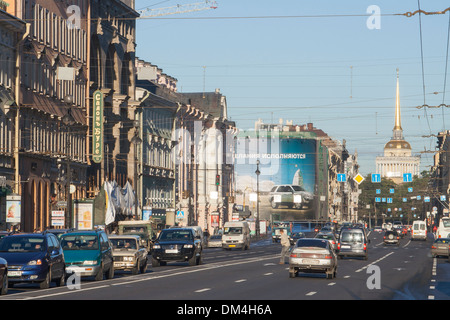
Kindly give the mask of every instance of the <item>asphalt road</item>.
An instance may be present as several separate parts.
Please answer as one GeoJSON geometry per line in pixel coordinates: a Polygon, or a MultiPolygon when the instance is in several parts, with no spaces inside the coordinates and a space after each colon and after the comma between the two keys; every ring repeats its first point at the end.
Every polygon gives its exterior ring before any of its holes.
{"type": "Polygon", "coordinates": [[[196,303],[200,301],[220,301],[224,302],[251,301],[255,303],[275,301],[300,300],[450,300],[450,264],[446,258],[432,258],[430,252],[432,237],[425,241],[410,241],[408,236],[401,240],[400,246],[383,246],[382,241],[382,234],[372,232],[369,236],[369,259],[349,258],[338,260],[337,278],[327,280],[323,274],[301,274],[295,278],[289,278],[287,262],[284,266],[279,264],[280,244],[274,244],[268,239],[253,243],[248,251],[224,251],[218,248],[209,248],[204,251],[203,265],[190,267],[185,263],[170,263],[166,266],[153,268],[149,267],[146,273],[134,276],[125,272],[116,272],[114,279],[96,282],[91,279],[83,280],[79,289],[70,290],[66,287],[41,290],[35,285],[19,284],[9,290],[8,295],[0,297],[0,300],[136,300],[178,301],[174,306],[179,306],[181,301],[196,303]]]}

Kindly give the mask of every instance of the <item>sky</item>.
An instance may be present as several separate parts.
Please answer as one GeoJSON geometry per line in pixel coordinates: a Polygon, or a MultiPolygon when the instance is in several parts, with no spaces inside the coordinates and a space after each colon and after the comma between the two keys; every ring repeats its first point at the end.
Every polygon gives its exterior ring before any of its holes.
{"type": "MultiPolygon", "coordinates": [[[[411,0],[381,1],[349,0],[345,1],[325,0],[310,1],[292,0],[217,0],[215,9],[137,20],[137,57],[158,66],[165,73],[177,79],[178,92],[211,92],[217,89],[226,96],[229,118],[236,122],[237,127],[244,130],[252,129],[259,118],[265,123],[293,120],[293,125],[311,123],[337,141],[345,141],[350,154],[357,152],[360,174],[375,173],[375,157],[383,155],[384,145],[391,139],[394,121],[397,67],[399,71],[401,116],[404,137],[412,146],[413,155],[421,155],[421,171],[431,169],[437,138],[432,136],[450,128],[450,110],[446,107],[424,109],[423,105],[434,106],[450,103],[450,78],[446,81],[447,44],[450,11],[440,15],[397,15],[422,9],[427,12],[445,11],[450,5],[446,0],[411,0]],[[381,15],[376,17],[373,10],[367,11],[370,6],[377,6],[381,15]]],[[[136,0],[136,9],[155,9],[200,2],[195,0],[136,0]]]]}

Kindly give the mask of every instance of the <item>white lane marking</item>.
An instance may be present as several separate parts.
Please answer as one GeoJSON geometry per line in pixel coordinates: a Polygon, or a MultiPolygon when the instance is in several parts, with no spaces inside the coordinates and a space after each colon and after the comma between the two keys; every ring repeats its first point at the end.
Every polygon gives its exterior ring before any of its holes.
{"type": "Polygon", "coordinates": [[[205,289],[201,289],[194,291],[197,293],[199,293],[211,290],[211,288],[203,288],[205,289]]]}
{"type": "Polygon", "coordinates": [[[374,264],[376,264],[376,263],[381,261],[389,256],[395,252],[391,252],[389,253],[377,260],[365,266],[364,267],[357,270],[354,272],[360,272],[364,270],[370,266],[374,264]]]}
{"type": "Polygon", "coordinates": [[[236,280],[235,283],[239,283],[247,281],[247,279],[239,279],[241,280],[236,280]]]}
{"type": "Polygon", "coordinates": [[[307,296],[311,296],[317,293],[318,292],[310,292],[305,295],[307,296]]]}

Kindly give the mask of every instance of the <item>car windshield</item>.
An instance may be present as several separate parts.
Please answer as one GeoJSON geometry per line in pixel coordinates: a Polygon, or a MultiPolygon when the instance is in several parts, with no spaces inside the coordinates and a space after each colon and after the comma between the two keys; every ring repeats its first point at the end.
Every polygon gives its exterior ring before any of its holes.
{"type": "Polygon", "coordinates": [[[310,239],[301,239],[297,242],[296,247],[300,248],[303,247],[312,247],[327,248],[328,241],[325,240],[321,240],[317,239],[318,240],[310,239]]]}
{"type": "Polygon", "coordinates": [[[147,227],[145,226],[137,226],[125,227],[124,225],[123,229],[123,233],[129,234],[130,233],[146,233],[147,231],[147,227]]]}
{"type": "Polygon", "coordinates": [[[341,236],[341,242],[362,242],[363,238],[363,237],[362,233],[350,232],[344,232],[341,236]]]}
{"type": "Polygon", "coordinates": [[[224,234],[228,235],[233,234],[242,234],[242,227],[226,227],[224,230],[224,234]]]}
{"type": "Polygon", "coordinates": [[[450,227],[450,219],[442,219],[443,227],[448,228],[450,227]]]}
{"type": "Polygon", "coordinates": [[[99,248],[98,244],[97,237],[96,235],[66,235],[61,238],[61,244],[63,248],[63,250],[98,250],[99,248]]]}
{"type": "Polygon", "coordinates": [[[5,237],[0,240],[0,252],[42,252],[46,250],[45,243],[45,239],[41,237],[23,237],[16,236],[12,237],[5,237]]]}
{"type": "Polygon", "coordinates": [[[128,239],[122,238],[124,239],[118,238],[110,238],[111,244],[112,242],[113,249],[137,249],[137,243],[135,239],[128,239]]]}
{"type": "Polygon", "coordinates": [[[193,239],[193,235],[191,231],[189,230],[163,230],[160,235],[160,236],[159,240],[164,241],[192,241],[193,239]]]}

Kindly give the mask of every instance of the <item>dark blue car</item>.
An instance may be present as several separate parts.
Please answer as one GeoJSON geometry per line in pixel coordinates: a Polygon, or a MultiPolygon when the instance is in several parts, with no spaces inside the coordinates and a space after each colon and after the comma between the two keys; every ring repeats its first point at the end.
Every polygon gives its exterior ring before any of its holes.
{"type": "Polygon", "coordinates": [[[45,232],[43,233],[21,234],[14,234],[6,236],[0,240],[0,257],[6,260],[8,264],[8,277],[10,287],[17,283],[25,282],[32,283],[38,283],[42,289],[49,288],[51,282],[55,281],[57,286],[64,286],[65,278],[65,265],[63,251],[59,242],[55,235],[45,232]]]}

